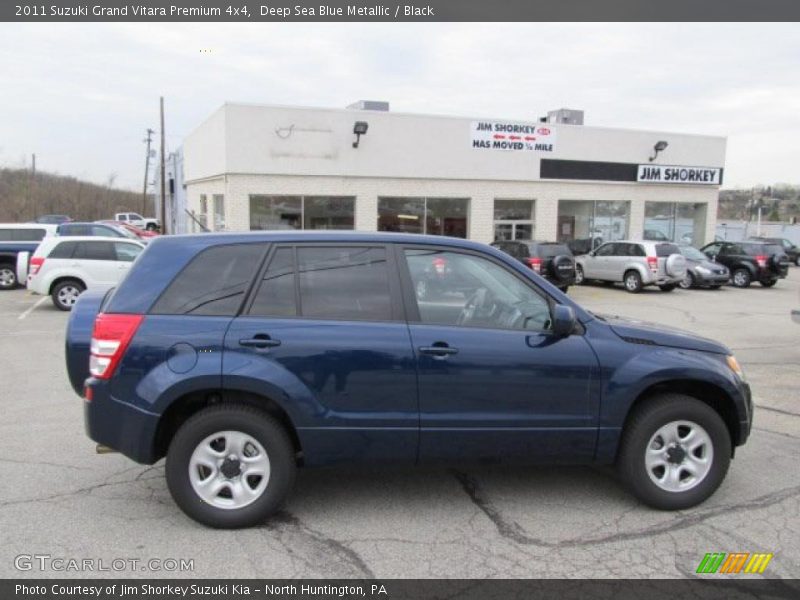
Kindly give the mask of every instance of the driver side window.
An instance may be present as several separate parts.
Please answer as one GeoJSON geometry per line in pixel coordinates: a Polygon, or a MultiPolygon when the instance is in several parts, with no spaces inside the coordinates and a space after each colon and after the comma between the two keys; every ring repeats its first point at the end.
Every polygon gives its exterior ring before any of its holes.
{"type": "Polygon", "coordinates": [[[503,329],[516,329],[532,331],[547,331],[551,328],[550,309],[547,299],[502,266],[482,257],[455,252],[420,249],[406,249],[405,253],[421,321],[425,324],[503,329]]]}

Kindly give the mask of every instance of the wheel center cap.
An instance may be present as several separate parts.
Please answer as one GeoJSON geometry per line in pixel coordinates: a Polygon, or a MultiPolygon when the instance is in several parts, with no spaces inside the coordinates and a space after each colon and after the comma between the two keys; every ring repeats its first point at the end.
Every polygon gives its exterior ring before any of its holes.
{"type": "Polygon", "coordinates": [[[221,473],[228,479],[231,479],[240,475],[241,473],[241,463],[237,458],[233,457],[227,457],[223,462],[220,468],[221,473]]]}
{"type": "Polygon", "coordinates": [[[675,445],[668,448],[667,453],[667,458],[670,463],[677,464],[681,464],[687,456],[687,452],[679,445],[675,445]]]}

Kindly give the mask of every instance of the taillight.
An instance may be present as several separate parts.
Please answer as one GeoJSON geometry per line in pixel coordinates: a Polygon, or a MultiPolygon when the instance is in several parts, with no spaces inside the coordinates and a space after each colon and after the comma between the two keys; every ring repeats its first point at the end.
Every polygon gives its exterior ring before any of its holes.
{"type": "Polygon", "coordinates": [[[767,264],[767,256],[761,255],[759,255],[755,257],[755,259],[760,268],[765,268],[767,264]]]}
{"type": "Polygon", "coordinates": [[[111,314],[99,313],[95,320],[90,349],[90,375],[100,379],[110,379],[143,319],[143,315],[119,314],[111,314]]]}
{"type": "Polygon", "coordinates": [[[647,259],[648,266],[650,270],[654,273],[657,273],[658,269],[658,258],[656,257],[648,256],[647,259]]]}
{"type": "Polygon", "coordinates": [[[35,275],[39,272],[45,261],[45,259],[40,257],[35,257],[30,259],[29,266],[29,275],[35,275]]]}
{"type": "Polygon", "coordinates": [[[542,262],[542,258],[530,257],[526,259],[528,264],[536,273],[541,273],[542,262]]]}
{"type": "Polygon", "coordinates": [[[442,258],[436,258],[432,261],[435,270],[437,274],[443,275],[445,272],[446,264],[446,260],[442,258]]]}

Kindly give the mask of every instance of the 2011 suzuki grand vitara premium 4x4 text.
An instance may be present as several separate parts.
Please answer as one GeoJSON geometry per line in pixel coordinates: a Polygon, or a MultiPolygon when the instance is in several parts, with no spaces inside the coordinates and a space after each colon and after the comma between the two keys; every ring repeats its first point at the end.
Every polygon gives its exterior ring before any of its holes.
{"type": "Polygon", "coordinates": [[[297,468],[344,463],[616,463],[622,480],[641,501],[660,509],[685,509],[708,499],[725,477],[735,446],[745,443],[753,422],[750,390],[736,361],[726,346],[685,333],[589,313],[513,257],[482,244],[449,238],[396,234],[278,232],[165,237],[156,239],[144,250],[115,291],[83,293],[72,311],[67,332],[66,359],[72,386],[84,399],[86,427],[92,440],[147,465],[166,457],[166,480],[174,500],[192,518],[214,527],[239,527],[257,524],[276,511],[290,492],[297,468]],[[449,267],[438,293],[419,298],[415,281],[443,258],[449,267]]]}

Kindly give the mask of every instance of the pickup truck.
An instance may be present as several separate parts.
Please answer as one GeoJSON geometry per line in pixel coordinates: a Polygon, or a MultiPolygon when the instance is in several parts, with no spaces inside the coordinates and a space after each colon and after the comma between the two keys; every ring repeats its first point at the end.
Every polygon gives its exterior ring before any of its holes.
{"type": "Polygon", "coordinates": [[[9,290],[15,288],[26,280],[28,259],[34,252],[43,238],[55,235],[57,226],[53,224],[25,223],[13,223],[11,224],[0,224],[0,290],[9,290]]]}
{"type": "Polygon", "coordinates": [[[129,212],[125,212],[121,213],[116,213],[113,220],[131,224],[147,231],[156,231],[160,230],[160,223],[157,219],[144,217],[137,213],[129,212]]]}

